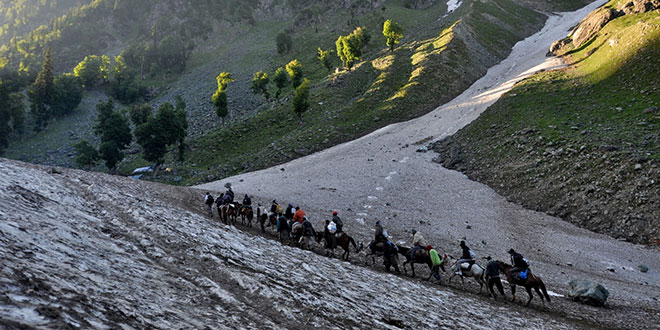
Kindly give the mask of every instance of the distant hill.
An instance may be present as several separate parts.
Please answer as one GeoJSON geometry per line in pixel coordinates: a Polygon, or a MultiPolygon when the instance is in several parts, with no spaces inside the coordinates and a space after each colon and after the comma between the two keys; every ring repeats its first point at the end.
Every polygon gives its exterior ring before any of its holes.
{"type": "Polygon", "coordinates": [[[660,4],[656,1],[610,1],[607,5],[592,13],[565,39],[553,45],[553,51],[563,55],[570,66],[563,70],[537,74],[521,83],[488,110],[476,121],[450,138],[436,145],[435,149],[440,153],[439,161],[447,167],[465,172],[471,178],[486,183],[502,194],[527,207],[561,217],[570,222],[598,232],[634,242],[655,245],[660,245],[660,61],[660,4]]]}

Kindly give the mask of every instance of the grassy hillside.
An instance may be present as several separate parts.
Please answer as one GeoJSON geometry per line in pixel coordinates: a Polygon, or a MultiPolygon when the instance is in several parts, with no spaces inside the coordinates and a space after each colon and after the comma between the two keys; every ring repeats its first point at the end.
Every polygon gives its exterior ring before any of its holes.
{"type": "MultiPolygon", "coordinates": [[[[641,243],[660,245],[660,110],[660,14],[657,10],[648,13],[627,15],[612,20],[591,40],[566,54],[566,60],[573,64],[567,69],[537,74],[519,84],[473,123],[451,138],[435,145],[441,155],[439,159],[445,166],[465,172],[472,178],[486,183],[511,199],[533,209],[547,212],[584,227],[619,238],[641,243]]],[[[616,8],[620,1],[611,1],[607,6],[616,8]]]]}
{"type": "MultiPolygon", "coordinates": [[[[545,18],[527,7],[552,6],[556,10],[570,9],[585,4],[586,0],[557,2],[541,0],[531,1],[500,0],[487,2],[468,0],[451,15],[445,16],[446,4],[441,0],[425,10],[408,9],[401,1],[391,0],[374,4],[357,1],[350,7],[343,2],[275,2],[267,9],[255,9],[250,20],[229,23],[222,19],[209,22],[212,32],[197,37],[185,69],[180,75],[172,74],[148,76],[148,84],[156,86],[157,96],[151,103],[156,106],[181,94],[188,105],[189,123],[189,158],[183,165],[168,158],[166,165],[174,170],[155,179],[175,183],[198,183],[283,162],[358,137],[390,123],[418,116],[453,98],[507,54],[514,43],[540,28],[545,18]],[[252,74],[259,70],[271,72],[295,58],[302,62],[305,76],[313,81],[312,107],[304,116],[304,126],[298,127],[290,105],[291,87],[284,90],[280,101],[266,102],[249,91],[252,74]],[[357,26],[366,26],[372,38],[360,62],[349,72],[328,73],[316,58],[316,48],[333,49],[337,36],[350,33],[357,26]],[[230,86],[228,93],[232,120],[223,129],[214,113],[210,98],[215,89],[215,76],[222,71],[232,72],[237,81],[230,86]],[[405,38],[392,54],[387,51],[381,31],[383,21],[390,18],[403,25],[405,38]],[[280,55],[275,51],[274,36],[285,29],[293,36],[294,48],[289,54],[280,55]]],[[[105,98],[102,91],[87,91],[84,102],[73,114],[37,135],[31,133],[12,143],[6,153],[7,157],[45,164],[75,166],[71,145],[81,138],[96,140],[89,131],[95,116],[94,104],[105,98]]],[[[135,167],[148,164],[139,157],[139,146],[131,146],[128,157],[119,167],[125,174],[135,167]]],[[[115,54],[128,39],[120,29],[111,29],[115,54]]],[[[177,21],[187,12],[179,8],[165,16],[177,21]]],[[[145,26],[157,22],[155,13],[135,13],[149,18],[145,26]]]]}

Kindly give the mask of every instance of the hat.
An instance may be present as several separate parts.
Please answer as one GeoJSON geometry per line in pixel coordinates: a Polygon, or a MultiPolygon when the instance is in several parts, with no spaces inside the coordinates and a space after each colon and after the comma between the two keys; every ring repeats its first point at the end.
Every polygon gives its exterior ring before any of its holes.
{"type": "Polygon", "coordinates": [[[276,200],[273,200],[272,203],[277,203],[276,200]]]}
{"type": "Polygon", "coordinates": [[[411,231],[413,235],[417,233],[417,230],[414,229],[411,231]]]}
{"type": "Polygon", "coordinates": [[[512,248],[507,252],[510,254],[516,253],[515,252],[513,248],[512,248]]]}
{"type": "Polygon", "coordinates": [[[491,256],[487,256],[486,259],[487,260],[491,260],[492,259],[491,256]]]}
{"type": "Polygon", "coordinates": [[[426,250],[431,250],[432,248],[432,246],[431,245],[427,245],[426,248],[426,250]]]}
{"type": "Polygon", "coordinates": [[[336,215],[339,213],[337,211],[332,211],[334,212],[331,214],[336,215]]]}
{"type": "Polygon", "coordinates": [[[466,245],[465,241],[462,240],[460,243],[460,246],[465,246],[466,245]]]}
{"type": "Polygon", "coordinates": [[[376,225],[380,225],[381,223],[381,222],[379,219],[376,223],[376,225]]]}

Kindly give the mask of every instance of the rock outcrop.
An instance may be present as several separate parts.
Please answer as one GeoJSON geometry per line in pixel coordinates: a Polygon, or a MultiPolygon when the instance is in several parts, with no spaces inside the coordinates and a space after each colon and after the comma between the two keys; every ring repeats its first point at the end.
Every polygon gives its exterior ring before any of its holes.
{"type": "Polygon", "coordinates": [[[609,291],[605,287],[600,284],[594,283],[588,280],[574,280],[569,283],[571,289],[568,294],[569,297],[575,301],[589,305],[599,307],[604,305],[609,295],[609,291]]]}

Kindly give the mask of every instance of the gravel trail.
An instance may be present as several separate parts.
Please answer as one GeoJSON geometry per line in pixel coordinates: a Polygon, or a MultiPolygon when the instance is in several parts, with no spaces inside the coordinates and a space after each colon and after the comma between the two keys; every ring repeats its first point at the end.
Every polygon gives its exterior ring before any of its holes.
{"type": "Polygon", "coordinates": [[[551,290],[559,294],[566,294],[569,280],[577,278],[588,278],[601,282],[610,290],[610,314],[632,315],[631,308],[645,319],[658,320],[650,324],[660,324],[660,253],[656,250],[620,241],[579,228],[548,215],[528,210],[507,201],[485,185],[471,181],[460,173],[448,170],[431,161],[435,154],[415,152],[420,146],[452,134],[472,121],[518,81],[537,71],[563,67],[561,59],[544,57],[552,41],[563,38],[584,16],[607,1],[599,0],[578,11],[551,16],[541,31],[517,44],[508,58],[490,69],[487,74],[454,100],[419,118],[385,127],[359,139],[271,168],[197,186],[204,190],[223,191],[225,182],[231,182],[236,192],[277,199],[282,203],[291,202],[308,210],[312,220],[319,224],[336,208],[343,217],[348,231],[366,241],[371,239],[375,220],[382,220],[395,239],[409,242],[411,238],[409,231],[414,228],[423,232],[431,244],[446,252],[458,253],[458,240],[464,238],[481,258],[487,255],[506,260],[506,251],[513,247],[532,261],[533,269],[545,278],[551,290]],[[637,271],[638,264],[645,264],[651,269],[647,274],[637,271]]]}

